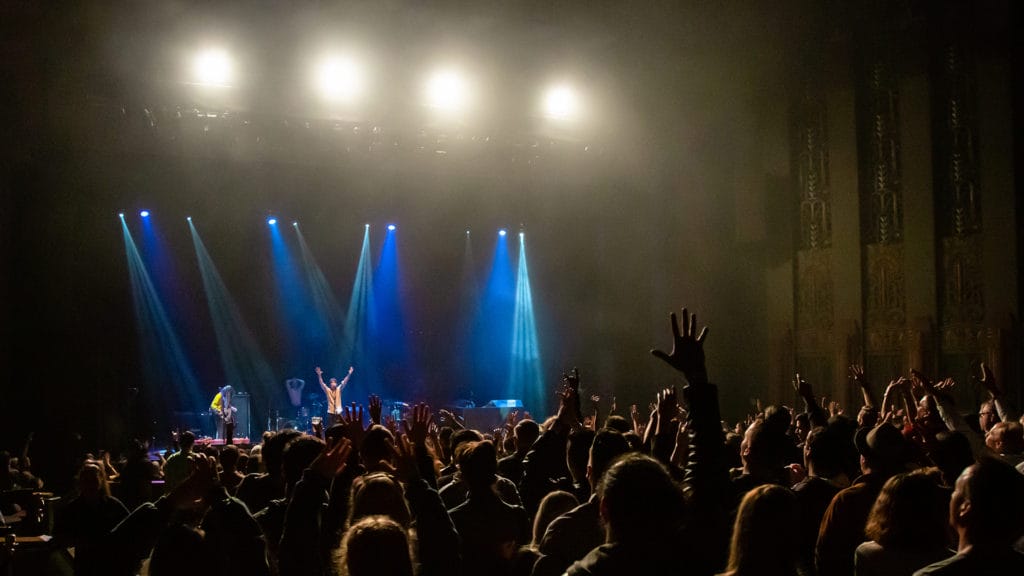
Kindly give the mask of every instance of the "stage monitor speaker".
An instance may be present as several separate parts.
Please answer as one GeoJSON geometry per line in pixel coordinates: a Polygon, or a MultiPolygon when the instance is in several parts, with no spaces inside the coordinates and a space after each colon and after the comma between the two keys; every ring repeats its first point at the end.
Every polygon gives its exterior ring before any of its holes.
{"type": "Polygon", "coordinates": [[[232,405],[238,409],[235,415],[236,423],[234,434],[235,437],[251,438],[251,406],[251,402],[249,393],[239,392],[234,395],[232,401],[232,405]]]}
{"type": "Polygon", "coordinates": [[[489,407],[482,407],[480,408],[464,408],[463,413],[464,424],[468,428],[473,429],[485,433],[492,431],[502,425],[503,418],[502,412],[499,408],[489,407]]]}

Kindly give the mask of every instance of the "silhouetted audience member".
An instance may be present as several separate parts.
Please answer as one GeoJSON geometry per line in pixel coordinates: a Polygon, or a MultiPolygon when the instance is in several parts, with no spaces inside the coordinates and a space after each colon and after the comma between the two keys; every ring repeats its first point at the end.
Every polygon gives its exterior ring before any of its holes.
{"type": "Polygon", "coordinates": [[[112,496],[104,473],[100,464],[93,461],[87,461],[79,471],[77,482],[77,494],[57,515],[54,527],[54,537],[62,547],[75,547],[74,565],[76,575],[104,575],[109,573],[105,555],[117,553],[117,550],[105,550],[103,546],[105,536],[128,515],[128,511],[120,501],[112,496]]]}
{"type": "Polygon", "coordinates": [[[767,484],[755,488],[746,494],[739,507],[733,530],[726,576],[762,575],[767,576],[797,576],[798,537],[796,532],[786,528],[797,513],[796,499],[791,491],[783,487],[767,484]]]}
{"type": "Polygon", "coordinates": [[[1003,460],[985,456],[964,471],[958,479],[949,506],[949,521],[958,534],[959,543],[956,555],[916,571],[913,576],[988,576],[1018,574],[1024,573],[1024,553],[1014,549],[1014,545],[1024,534],[1024,476],[1003,460]]]}
{"type": "Polygon", "coordinates": [[[402,526],[389,517],[383,516],[369,516],[361,519],[349,528],[343,540],[342,549],[343,563],[348,576],[413,576],[414,572],[407,532],[402,526]]]}
{"type": "Polygon", "coordinates": [[[951,555],[948,542],[944,510],[947,506],[947,499],[933,479],[922,472],[896,474],[886,482],[871,511],[865,532],[870,541],[862,543],[855,551],[855,575],[860,576],[911,576],[914,571],[951,555]]]}

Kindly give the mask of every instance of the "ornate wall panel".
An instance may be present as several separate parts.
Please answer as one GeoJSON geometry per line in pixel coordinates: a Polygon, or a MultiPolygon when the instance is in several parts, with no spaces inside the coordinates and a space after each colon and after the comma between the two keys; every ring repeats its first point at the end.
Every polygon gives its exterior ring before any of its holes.
{"type": "MultiPolygon", "coordinates": [[[[940,316],[940,349],[943,356],[971,354],[981,355],[987,346],[981,241],[982,225],[977,163],[975,106],[972,71],[962,45],[952,41],[943,48],[934,79],[936,98],[935,122],[936,192],[937,217],[940,237],[941,275],[938,281],[940,316]]],[[[948,366],[955,362],[943,361],[948,366]]]]}

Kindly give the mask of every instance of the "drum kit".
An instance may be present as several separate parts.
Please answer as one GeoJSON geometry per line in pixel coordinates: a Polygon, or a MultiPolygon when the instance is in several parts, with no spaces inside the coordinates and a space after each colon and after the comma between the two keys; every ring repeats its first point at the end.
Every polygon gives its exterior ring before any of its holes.
{"type": "MultiPolygon", "coordinates": [[[[276,431],[290,429],[307,431],[312,430],[313,426],[322,422],[328,423],[332,422],[331,415],[327,413],[327,402],[319,398],[294,409],[294,416],[289,417],[279,410],[272,410],[268,418],[267,426],[268,430],[276,431]]],[[[398,421],[409,418],[413,406],[406,402],[393,400],[387,400],[382,403],[384,409],[382,413],[398,421]]],[[[369,423],[364,421],[364,425],[369,423]]]]}

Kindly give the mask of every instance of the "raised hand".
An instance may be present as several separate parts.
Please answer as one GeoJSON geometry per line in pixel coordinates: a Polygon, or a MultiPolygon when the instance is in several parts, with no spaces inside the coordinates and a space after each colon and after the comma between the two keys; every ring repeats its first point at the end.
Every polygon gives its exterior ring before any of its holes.
{"type": "Polygon", "coordinates": [[[947,392],[952,390],[956,385],[955,381],[951,378],[947,378],[939,382],[935,385],[936,390],[943,391],[947,392]]]}
{"type": "Polygon", "coordinates": [[[423,446],[429,433],[432,422],[432,415],[429,406],[423,403],[414,406],[412,410],[412,421],[411,426],[408,420],[403,420],[402,425],[405,434],[413,444],[423,446]]]}
{"type": "Polygon", "coordinates": [[[355,447],[360,446],[364,435],[363,420],[363,407],[353,402],[350,407],[345,407],[341,416],[341,422],[345,428],[345,434],[355,447]]]}
{"type": "Polygon", "coordinates": [[[315,372],[318,376],[322,376],[322,369],[318,366],[316,367],[315,368],[315,372]]]}
{"type": "Polygon", "coordinates": [[[850,378],[856,383],[862,387],[868,384],[866,379],[864,370],[862,365],[856,364],[851,364],[848,369],[850,378]]]}
{"type": "Polygon", "coordinates": [[[349,456],[352,450],[352,442],[347,438],[339,438],[338,440],[326,446],[310,465],[309,469],[315,473],[326,479],[332,479],[341,474],[344,470],[348,461],[349,456]]]}
{"type": "Polygon", "coordinates": [[[393,416],[389,415],[385,417],[384,424],[387,429],[391,431],[393,435],[397,435],[399,432],[398,428],[398,424],[396,420],[393,416]]]}
{"type": "Polygon", "coordinates": [[[993,399],[1000,398],[1002,395],[1002,390],[991,369],[983,361],[980,365],[982,373],[981,378],[977,380],[988,392],[993,399]]]}
{"type": "Polygon", "coordinates": [[[348,374],[351,375],[354,371],[354,367],[350,366],[348,370],[348,374]]]}
{"type": "Polygon", "coordinates": [[[212,457],[196,453],[191,459],[191,473],[189,477],[170,492],[167,497],[169,502],[176,508],[194,508],[217,482],[217,461],[212,457]]]}
{"type": "Polygon", "coordinates": [[[414,444],[407,436],[399,435],[395,437],[394,450],[394,458],[396,474],[399,480],[406,484],[414,482],[421,477],[418,468],[414,450],[414,444]]]}
{"type": "Polygon", "coordinates": [[[657,411],[659,416],[659,420],[666,422],[670,420],[676,416],[678,412],[677,395],[675,387],[671,387],[664,389],[657,394],[657,411]]]}
{"type": "Polygon", "coordinates": [[[806,380],[802,379],[799,373],[796,373],[792,383],[794,391],[801,397],[807,399],[813,399],[813,388],[806,380]]]}
{"type": "Polygon", "coordinates": [[[381,424],[382,408],[382,402],[379,396],[375,395],[370,395],[368,401],[368,409],[371,422],[378,425],[381,424]]]}
{"type": "Polygon", "coordinates": [[[684,307],[682,311],[683,319],[681,332],[675,313],[670,314],[670,322],[673,338],[673,348],[669,354],[659,349],[652,349],[651,353],[678,371],[682,372],[690,384],[706,383],[707,379],[703,342],[706,337],[708,329],[704,327],[698,334],[696,314],[689,314],[688,309],[684,307]]]}

